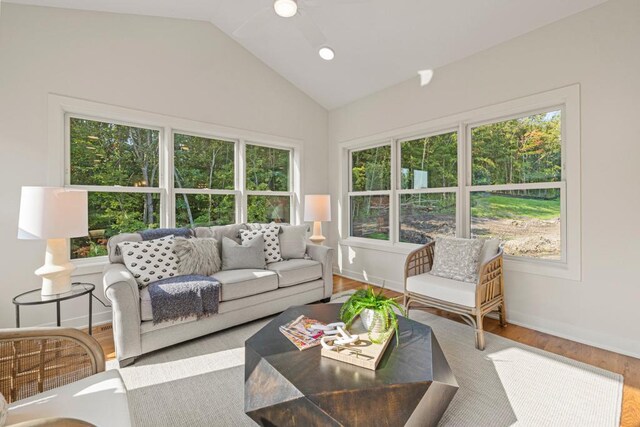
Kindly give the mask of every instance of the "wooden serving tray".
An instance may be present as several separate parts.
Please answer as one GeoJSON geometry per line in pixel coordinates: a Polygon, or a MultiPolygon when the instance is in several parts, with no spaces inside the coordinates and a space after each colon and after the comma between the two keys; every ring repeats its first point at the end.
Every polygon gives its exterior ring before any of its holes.
{"type": "Polygon", "coordinates": [[[375,370],[385,351],[390,341],[392,341],[395,331],[391,333],[385,341],[379,344],[371,342],[368,337],[368,332],[358,320],[352,326],[349,332],[351,334],[359,334],[360,340],[354,343],[343,345],[334,350],[328,350],[323,347],[321,350],[321,356],[337,360],[348,363],[368,369],[375,370]]]}

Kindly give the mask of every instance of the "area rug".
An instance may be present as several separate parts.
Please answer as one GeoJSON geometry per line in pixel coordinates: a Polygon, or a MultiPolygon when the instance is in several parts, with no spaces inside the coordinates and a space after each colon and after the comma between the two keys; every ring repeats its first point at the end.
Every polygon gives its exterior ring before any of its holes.
{"type": "MultiPolygon", "coordinates": [[[[619,426],[623,380],[620,375],[487,333],[485,352],[475,350],[473,331],[470,327],[426,312],[413,311],[411,317],[432,327],[458,381],[460,389],[440,422],[442,426],[619,426]]],[[[142,357],[133,365],[120,370],[128,391],[131,412],[137,426],[252,426],[256,425],[243,413],[244,355],[244,341],[259,330],[270,319],[263,319],[159,351],[142,357]]],[[[108,368],[115,368],[115,362],[110,362],[108,368]]]]}

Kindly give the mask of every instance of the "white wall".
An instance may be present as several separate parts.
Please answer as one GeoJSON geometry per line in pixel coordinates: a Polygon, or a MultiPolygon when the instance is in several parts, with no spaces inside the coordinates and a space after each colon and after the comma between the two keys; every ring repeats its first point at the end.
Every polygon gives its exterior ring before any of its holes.
{"type": "MultiPolygon", "coordinates": [[[[305,192],[328,192],[327,149],[327,111],[320,106],[212,25],[204,22],[2,4],[0,20],[0,180],[3,184],[0,214],[0,328],[14,326],[14,313],[10,298],[19,293],[40,286],[32,272],[43,263],[45,242],[16,240],[21,185],[47,185],[47,94],[52,93],[220,125],[302,140],[304,144],[303,187],[305,192]]],[[[22,312],[23,326],[55,322],[53,306],[24,308],[22,312]]],[[[74,326],[86,324],[86,300],[63,303],[63,319],[72,319],[65,323],[74,326]]],[[[94,322],[108,320],[111,312],[95,305],[94,322]]],[[[76,278],[100,285],[100,275],[76,278]]]]}
{"type": "MultiPolygon", "coordinates": [[[[582,280],[578,282],[508,271],[506,275],[508,315],[511,321],[568,338],[640,357],[640,276],[638,272],[640,256],[640,226],[638,222],[640,207],[640,144],[638,126],[640,115],[640,2],[636,0],[611,0],[601,6],[578,14],[437,70],[430,85],[420,89],[417,77],[333,111],[329,115],[330,156],[338,156],[340,143],[501,102],[577,83],[581,85],[582,213],[582,280]]],[[[365,275],[375,282],[385,281],[388,287],[401,286],[404,255],[342,245],[338,258],[343,273],[357,277],[365,275]]],[[[339,201],[338,173],[330,175],[333,199],[339,201]]],[[[339,225],[337,220],[331,224],[330,242],[337,246],[339,225]]],[[[334,218],[338,218],[338,203],[334,203],[334,218]]]]}

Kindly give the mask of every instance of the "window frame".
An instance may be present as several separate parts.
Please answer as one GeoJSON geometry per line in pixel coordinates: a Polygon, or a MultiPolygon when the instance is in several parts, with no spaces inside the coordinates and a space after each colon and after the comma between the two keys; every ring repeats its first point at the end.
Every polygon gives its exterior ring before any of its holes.
{"type": "Polygon", "coordinates": [[[242,191],[238,189],[238,177],[239,169],[238,158],[239,140],[231,138],[221,137],[208,133],[201,133],[185,130],[173,128],[170,140],[170,161],[169,170],[175,171],[174,155],[175,151],[175,135],[177,134],[234,143],[234,190],[210,189],[181,188],[175,187],[175,174],[171,173],[169,178],[170,182],[169,201],[170,206],[167,208],[169,212],[169,223],[175,226],[176,210],[176,203],[175,199],[177,195],[182,194],[191,195],[189,194],[212,195],[234,195],[235,199],[235,208],[234,217],[237,224],[241,206],[239,199],[242,195],[242,191]]]}
{"type": "MultiPolygon", "coordinates": [[[[302,166],[303,144],[301,140],[234,128],[122,107],[52,94],[48,94],[48,139],[49,157],[47,172],[47,185],[86,190],[92,192],[137,193],[151,193],[160,195],[160,227],[175,227],[175,197],[179,194],[233,194],[235,198],[235,223],[246,222],[247,214],[246,207],[247,192],[244,180],[244,150],[247,143],[266,147],[289,150],[289,191],[285,193],[291,198],[290,211],[290,221],[293,225],[302,223],[302,213],[300,207],[300,194],[302,194],[302,166]],[[70,184],[70,117],[104,122],[159,131],[158,156],[159,181],[156,187],[104,186],[70,184]],[[234,190],[200,189],[177,189],[174,185],[174,134],[181,134],[230,142],[234,142],[234,190]]],[[[72,259],[77,268],[75,275],[93,274],[102,271],[103,266],[108,262],[107,256],[72,259]]],[[[279,195],[286,192],[271,192],[279,195]]],[[[265,192],[256,192],[263,196],[265,192]]]]}
{"type": "Polygon", "coordinates": [[[464,236],[471,236],[472,216],[470,211],[471,205],[471,193],[484,191],[488,192],[495,191],[553,189],[560,189],[560,259],[545,259],[522,256],[503,255],[506,259],[534,262],[566,264],[567,258],[566,226],[567,214],[566,210],[565,151],[565,104],[560,104],[501,117],[494,119],[466,123],[465,134],[466,145],[465,152],[465,174],[464,179],[466,183],[464,190],[464,195],[467,213],[463,226],[464,236]],[[472,181],[473,165],[472,148],[473,150],[472,130],[477,127],[488,125],[550,112],[552,111],[560,111],[561,117],[561,176],[560,181],[545,181],[533,183],[474,185],[472,181]]]}
{"type": "Polygon", "coordinates": [[[248,196],[272,196],[289,197],[290,201],[289,216],[289,223],[293,223],[292,219],[295,217],[294,205],[295,203],[294,178],[294,151],[291,147],[269,145],[251,140],[243,140],[239,149],[242,151],[243,165],[246,165],[245,160],[247,158],[246,151],[248,145],[281,150],[285,150],[289,152],[288,191],[254,190],[248,190],[246,184],[246,167],[242,166],[242,185],[243,191],[241,203],[242,203],[243,220],[239,222],[248,222],[248,196]]]}
{"type": "Polygon", "coordinates": [[[407,242],[401,242],[400,237],[401,225],[400,221],[401,217],[401,196],[407,194],[431,194],[454,193],[456,198],[456,212],[455,216],[456,228],[456,237],[461,237],[461,231],[460,223],[462,219],[459,212],[460,208],[460,161],[460,142],[458,125],[444,128],[427,132],[395,139],[395,149],[397,153],[396,157],[397,161],[396,191],[394,207],[396,211],[397,224],[393,227],[397,229],[397,243],[403,245],[418,245],[407,242]],[[423,189],[402,189],[401,175],[402,171],[401,165],[402,157],[401,158],[402,143],[455,132],[457,136],[456,144],[457,148],[457,185],[449,187],[438,187],[423,189]]]}
{"type": "Polygon", "coordinates": [[[350,239],[355,239],[364,242],[374,241],[384,243],[395,242],[395,228],[392,221],[395,221],[395,213],[393,195],[393,191],[396,182],[395,159],[396,157],[393,140],[387,140],[385,141],[378,141],[369,145],[352,149],[348,151],[348,189],[346,203],[347,209],[348,235],[350,239]],[[378,196],[376,195],[388,196],[389,200],[389,239],[387,240],[351,236],[351,198],[361,196],[378,196]],[[353,164],[353,152],[362,151],[385,146],[390,146],[390,175],[389,190],[371,190],[353,191],[353,174],[352,170],[353,164]]]}
{"type": "MultiPolygon", "coordinates": [[[[342,205],[342,218],[339,227],[341,246],[350,246],[395,253],[406,254],[420,245],[399,241],[399,223],[400,195],[413,192],[434,193],[442,192],[443,189],[405,190],[400,188],[400,142],[437,135],[454,130],[458,131],[458,185],[456,189],[456,237],[470,237],[471,223],[470,196],[472,192],[511,189],[530,189],[559,188],[561,195],[561,260],[511,256],[505,255],[505,269],[514,271],[575,280],[581,280],[581,261],[580,122],[580,86],[577,84],[565,87],[448,116],[371,136],[338,143],[339,158],[347,166],[341,167],[340,186],[342,205]],[[472,185],[471,130],[479,126],[556,110],[561,110],[561,180],[556,182],[492,185],[472,185]],[[350,172],[351,159],[350,152],[373,146],[372,141],[392,141],[392,205],[390,209],[390,241],[382,241],[350,236],[350,172]]],[[[453,187],[444,187],[449,191],[453,187]]]]}

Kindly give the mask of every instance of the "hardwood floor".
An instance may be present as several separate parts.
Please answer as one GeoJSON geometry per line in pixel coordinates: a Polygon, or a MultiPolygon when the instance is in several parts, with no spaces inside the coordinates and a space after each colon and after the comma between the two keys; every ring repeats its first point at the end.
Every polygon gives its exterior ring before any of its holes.
{"type": "MultiPolygon", "coordinates": [[[[505,328],[501,328],[497,320],[486,318],[484,327],[486,331],[522,343],[620,374],[624,376],[624,384],[621,423],[621,427],[640,427],[640,359],[635,358],[600,349],[511,324],[505,328]]],[[[107,360],[115,358],[115,353],[111,325],[107,324],[94,327],[94,336],[102,346],[107,360]]],[[[363,288],[368,285],[358,281],[334,275],[334,293],[363,288]]],[[[462,323],[459,316],[433,309],[424,309],[434,314],[462,323]]],[[[385,289],[383,294],[390,297],[401,297],[400,293],[385,289]]]]}

